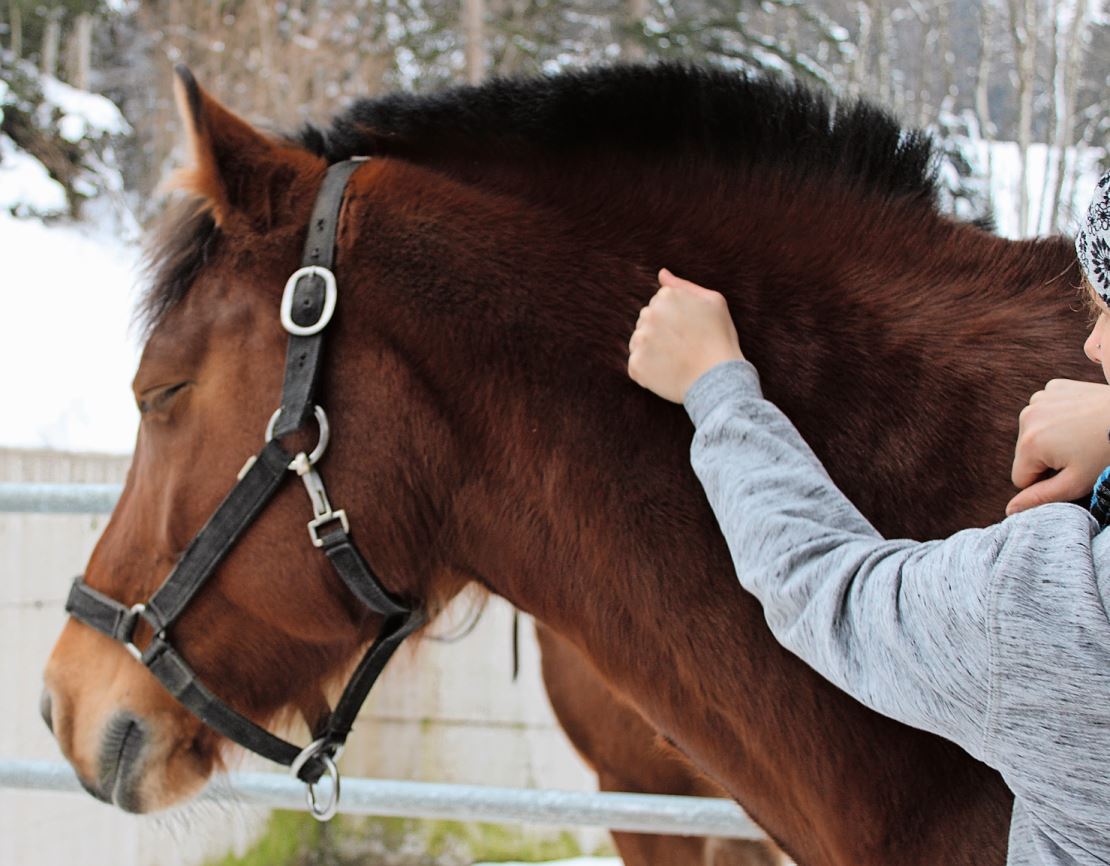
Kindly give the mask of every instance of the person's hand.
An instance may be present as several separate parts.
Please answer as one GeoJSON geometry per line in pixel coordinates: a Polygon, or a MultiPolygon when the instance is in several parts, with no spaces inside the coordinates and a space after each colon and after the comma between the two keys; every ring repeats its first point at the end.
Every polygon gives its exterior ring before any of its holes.
{"type": "Polygon", "coordinates": [[[1110,385],[1060,379],[1048,382],[1045,389],[1034,394],[1020,415],[1019,432],[1012,472],[1013,483],[1023,490],[1007,504],[1007,515],[1050,502],[1074,500],[1088,495],[1101,472],[1110,464],[1110,385]],[[1051,477],[1043,478],[1044,473],[1056,470],[1051,477]]]}
{"type": "Polygon", "coordinates": [[[629,344],[628,372],[631,378],[643,387],[672,402],[681,403],[688,389],[702,374],[723,361],[743,358],[737,334],[723,296],[689,281],[680,279],[664,269],[659,272],[660,288],[640,314],[629,344]]]}

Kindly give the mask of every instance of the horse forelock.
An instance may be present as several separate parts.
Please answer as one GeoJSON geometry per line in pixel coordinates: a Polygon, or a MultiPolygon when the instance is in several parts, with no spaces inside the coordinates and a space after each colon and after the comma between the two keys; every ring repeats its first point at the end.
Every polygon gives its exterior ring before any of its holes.
{"type": "Polygon", "coordinates": [[[152,230],[148,233],[144,251],[144,273],[147,285],[139,301],[134,317],[145,338],[165,315],[182,301],[197,275],[211,254],[218,235],[218,229],[211,208],[206,200],[197,196],[186,196],[172,203],[158,218],[152,230]]]}

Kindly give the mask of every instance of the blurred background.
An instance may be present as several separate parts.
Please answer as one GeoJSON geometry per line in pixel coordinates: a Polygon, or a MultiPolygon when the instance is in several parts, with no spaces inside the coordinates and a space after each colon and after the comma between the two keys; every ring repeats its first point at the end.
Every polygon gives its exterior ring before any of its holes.
{"type": "MultiPolygon", "coordinates": [[[[1102,147],[1110,129],[1110,117],[1102,110],[1110,67],[1110,34],[1100,0],[682,0],[596,0],[590,3],[559,0],[305,0],[294,2],[179,0],[1,0],[0,43],[4,49],[3,76],[17,97],[17,70],[57,78],[80,90],[106,95],[131,124],[116,143],[115,156],[138,219],[147,218],[155,201],[150,196],[178,141],[169,70],[177,61],[189,64],[205,87],[248,118],[276,129],[293,129],[303,121],[324,121],[349,100],[397,89],[426,90],[494,75],[531,74],[596,63],[675,59],[776,72],[826,88],[839,96],[866,96],[888,107],[907,125],[930,128],[951,149],[956,176],[945,178],[952,196],[968,196],[973,212],[995,208],[1000,225],[1010,234],[1044,233],[1067,228],[1077,165],[1069,163],[1070,147],[1102,147]],[[1027,176],[1026,206],[992,198],[988,182],[997,169],[1009,173],[1011,158],[1027,176]],[[999,168],[979,143],[1011,144],[999,168]]],[[[2,130],[17,146],[29,146],[13,111],[2,130]]],[[[85,193],[67,188],[71,213],[85,193]]]]}
{"type": "MultiPolygon", "coordinates": [[[[1001,234],[1019,237],[1073,230],[1106,161],[1110,127],[1110,21],[1100,0],[451,0],[225,0],[0,0],[0,289],[6,320],[0,347],[0,481],[118,482],[124,478],[137,420],[128,388],[138,354],[129,322],[139,272],[141,232],[161,206],[157,183],[179,159],[180,132],[172,99],[172,65],[185,61],[208,91],[259,126],[280,132],[326,120],[349,100],[396,90],[424,91],[493,76],[549,73],[590,64],[678,59],[794,77],[842,98],[864,96],[889,108],[905,125],[928,128],[937,140],[944,207],[961,218],[989,218],[1001,234]]],[[[341,821],[321,829],[302,817],[237,809],[138,821],[85,798],[0,791],[0,864],[103,866],[377,864],[455,864],[607,854],[605,834],[396,821],[341,821]]],[[[464,599],[440,631],[456,643],[430,643],[397,659],[365,712],[376,739],[359,739],[343,760],[347,774],[500,785],[592,789],[596,782],[558,731],[543,693],[530,625],[521,626],[520,675],[513,678],[512,613],[505,604],[464,599]]],[[[70,576],[80,570],[107,517],[2,514],[0,522],[0,682],[6,697],[0,721],[0,757],[60,757],[36,712],[41,667],[63,619],[61,607],[70,576]]]]}
{"type": "MultiPolygon", "coordinates": [[[[172,65],[185,61],[208,90],[249,120],[275,131],[292,131],[305,122],[324,122],[349,100],[397,89],[422,91],[497,75],[534,74],[599,63],[680,59],[792,76],[842,97],[865,96],[891,109],[905,125],[928,128],[938,140],[944,206],[962,218],[990,217],[1000,233],[1017,237],[1071,230],[1105,158],[1110,113],[1104,110],[1110,71],[1110,27],[1101,0],[600,0],[301,0],[297,2],[178,0],[0,0],[0,244],[39,266],[47,259],[57,268],[53,286],[84,284],[85,292],[64,295],[73,312],[68,325],[52,315],[56,303],[43,303],[49,320],[25,319],[27,334],[62,328],[69,346],[110,308],[113,322],[127,313],[136,238],[160,205],[157,183],[178,158],[179,129],[172,98],[172,65]],[[66,255],[45,255],[65,243],[66,255]]],[[[11,386],[26,407],[0,426],[0,443],[127,452],[135,421],[117,384],[134,364],[134,348],[122,337],[94,352],[98,366],[11,386]]],[[[27,357],[24,344],[1,348],[0,360],[27,357]]]]}

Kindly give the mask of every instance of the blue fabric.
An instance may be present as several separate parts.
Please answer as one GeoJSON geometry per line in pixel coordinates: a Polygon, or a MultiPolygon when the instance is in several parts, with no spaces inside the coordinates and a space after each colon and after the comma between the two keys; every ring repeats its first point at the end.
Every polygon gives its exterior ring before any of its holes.
{"type": "Polygon", "coordinates": [[[1092,514],[1099,523],[1100,528],[1105,529],[1110,523],[1110,465],[1100,475],[1094,486],[1089,508],[1092,514]]]}

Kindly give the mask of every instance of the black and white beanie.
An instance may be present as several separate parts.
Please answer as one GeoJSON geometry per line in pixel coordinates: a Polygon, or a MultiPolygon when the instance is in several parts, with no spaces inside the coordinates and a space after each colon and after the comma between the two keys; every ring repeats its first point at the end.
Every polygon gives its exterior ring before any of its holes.
{"type": "Polygon", "coordinates": [[[1110,306],[1110,172],[1106,172],[1098,182],[1087,216],[1086,223],[1080,230],[1076,238],[1076,249],[1080,265],[1094,289],[1106,303],[1110,306]]]}
{"type": "MultiPolygon", "coordinates": [[[[1091,284],[1103,301],[1110,305],[1110,172],[1107,172],[1098,182],[1085,224],[1080,230],[1076,239],[1076,249],[1080,265],[1091,284]]],[[[1096,481],[1089,505],[1090,510],[1103,530],[1110,525],[1110,467],[1107,467],[1096,481]]]]}

